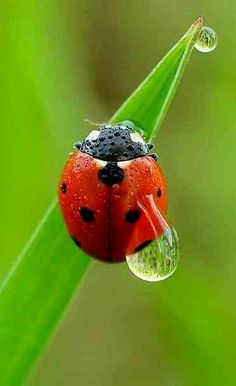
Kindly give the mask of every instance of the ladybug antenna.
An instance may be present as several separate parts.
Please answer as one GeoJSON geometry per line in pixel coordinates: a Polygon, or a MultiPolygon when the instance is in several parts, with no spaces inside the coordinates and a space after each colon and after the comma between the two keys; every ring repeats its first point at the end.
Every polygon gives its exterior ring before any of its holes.
{"type": "Polygon", "coordinates": [[[96,123],[88,119],[84,119],[85,122],[90,124],[92,126],[99,126],[97,127],[102,126],[106,125],[104,124],[106,123],[97,123],[96,121],[96,123]]]}

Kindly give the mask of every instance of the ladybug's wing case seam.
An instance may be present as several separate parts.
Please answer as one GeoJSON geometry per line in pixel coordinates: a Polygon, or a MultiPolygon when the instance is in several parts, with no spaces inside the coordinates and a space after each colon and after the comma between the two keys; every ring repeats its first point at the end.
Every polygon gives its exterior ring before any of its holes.
{"type": "MultiPolygon", "coordinates": [[[[109,186],[97,177],[102,169],[106,167],[107,163],[95,159],[91,156],[81,152],[77,152],[71,155],[65,167],[60,181],[59,198],[60,204],[69,233],[84,250],[91,255],[105,261],[123,261],[127,253],[133,252],[140,244],[156,236],[148,220],[148,213],[144,214],[145,210],[139,205],[146,196],[152,195],[154,204],[159,207],[161,212],[165,215],[166,207],[166,186],[161,170],[153,158],[149,156],[142,157],[118,163],[119,168],[123,170],[123,177],[116,183],[109,186]],[[161,193],[161,197],[157,192],[158,188],[161,193]]],[[[150,206],[146,211],[153,212],[150,206]]]]}

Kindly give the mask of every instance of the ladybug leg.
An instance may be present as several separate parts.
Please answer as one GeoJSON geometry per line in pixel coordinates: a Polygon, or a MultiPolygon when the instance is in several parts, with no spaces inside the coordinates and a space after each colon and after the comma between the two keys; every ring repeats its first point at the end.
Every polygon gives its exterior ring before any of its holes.
{"type": "Polygon", "coordinates": [[[73,144],[74,147],[78,149],[80,149],[82,145],[82,142],[78,142],[78,143],[73,144]]]}
{"type": "Polygon", "coordinates": [[[156,161],[159,159],[158,155],[155,153],[151,154],[148,155],[151,157],[156,161]]]}

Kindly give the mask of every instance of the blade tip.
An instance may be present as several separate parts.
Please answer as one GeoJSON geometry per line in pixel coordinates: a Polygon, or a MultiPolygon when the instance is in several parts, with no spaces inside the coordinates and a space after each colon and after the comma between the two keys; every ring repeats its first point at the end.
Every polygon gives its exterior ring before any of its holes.
{"type": "Polygon", "coordinates": [[[203,26],[203,15],[201,15],[195,20],[194,25],[200,28],[203,26]]]}

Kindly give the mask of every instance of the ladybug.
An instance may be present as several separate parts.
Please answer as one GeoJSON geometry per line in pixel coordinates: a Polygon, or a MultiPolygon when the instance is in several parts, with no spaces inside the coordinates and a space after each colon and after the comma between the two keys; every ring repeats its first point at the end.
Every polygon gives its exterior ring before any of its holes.
{"type": "Polygon", "coordinates": [[[105,124],[94,130],[81,142],[75,144],[76,151],[70,154],[61,176],[58,192],[59,202],[66,226],[73,241],[88,254],[100,260],[108,262],[123,262],[127,256],[143,249],[162,232],[161,224],[154,226],[157,209],[164,218],[167,207],[167,190],[164,178],[155,154],[149,154],[154,145],[145,142],[141,135],[130,125],[125,122],[113,125],[105,124]]]}

